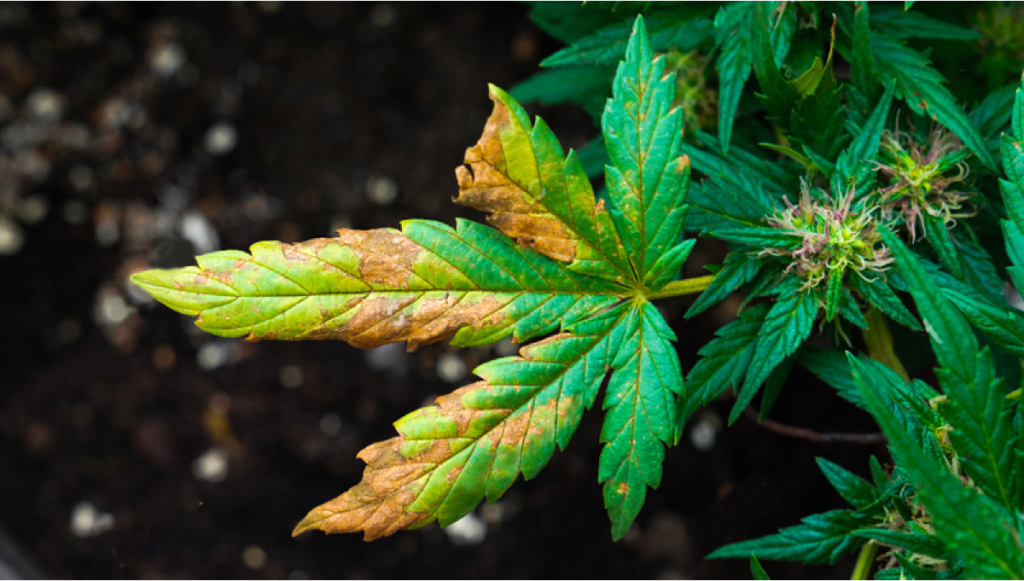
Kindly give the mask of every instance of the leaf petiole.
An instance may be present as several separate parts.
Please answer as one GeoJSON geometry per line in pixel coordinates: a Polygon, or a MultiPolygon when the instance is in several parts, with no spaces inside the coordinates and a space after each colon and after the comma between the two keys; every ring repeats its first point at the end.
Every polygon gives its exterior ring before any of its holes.
{"type": "Polygon", "coordinates": [[[884,314],[872,307],[867,313],[868,328],[862,331],[871,358],[886,365],[895,371],[906,382],[910,381],[909,375],[896,354],[894,348],[893,339],[884,314]]]}
{"type": "Polygon", "coordinates": [[[653,300],[700,293],[709,287],[715,275],[705,276],[685,279],[671,282],[659,290],[647,293],[645,297],[649,300],[653,300]]]}
{"type": "Polygon", "coordinates": [[[872,567],[878,547],[878,543],[870,541],[862,546],[855,568],[851,576],[851,580],[867,580],[872,567]]]}

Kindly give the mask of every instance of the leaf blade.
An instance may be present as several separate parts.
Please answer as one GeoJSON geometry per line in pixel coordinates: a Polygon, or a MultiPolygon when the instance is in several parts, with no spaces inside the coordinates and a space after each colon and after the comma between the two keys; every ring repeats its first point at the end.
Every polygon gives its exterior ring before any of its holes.
{"type": "Polygon", "coordinates": [[[437,399],[438,405],[420,409],[395,423],[399,436],[364,449],[358,456],[368,463],[362,481],[346,493],[314,509],[295,527],[294,536],[316,528],[330,534],[362,531],[367,541],[438,520],[443,527],[463,517],[485,497],[493,500],[502,495],[520,474],[532,479],[549,460],[556,446],[564,447],[578,425],[583,409],[591,406],[622,335],[623,307],[576,324],[571,331],[523,347],[520,356],[495,360],[476,369],[483,380],[437,399]]]}
{"type": "Polygon", "coordinates": [[[198,266],[175,270],[154,270],[134,275],[132,280],[173,309],[188,315],[198,315],[197,326],[214,334],[258,340],[338,339],[364,349],[395,341],[408,341],[410,348],[455,336],[454,343],[463,345],[497,341],[510,333],[522,339],[553,330],[561,317],[578,318],[580,314],[615,303],[614,285],[592,278],[584,279],[538,253],[520,247],[494,230],[463,220],[456,229],[430,221],[408,221],[403,225],[405,233],[390,229],[363,231],[340,229],[338,238],[313,240],[297,244],[265,242],[254,245],[249,253],[230,251],[199,256],[198,266]],[[530,314],[541,316],[546,324],[530,324],[530,314]]]}
{"type": "Polygon", "coordinates": [[[760,333],[751,364],[728,420],[729,425],[736,421],[769,375],[785,358],[793,354],[806,337],[810,334],[819,306],[817,301],[810,292],[801,292],[797,291],[779,298],[768,313],[760,333]]]}
{"type": "Polygon", "coordinates": [[[623,61],[617,71],[611,99],[607,102],[602,120],[602,129],[611,165],[605,169],[611,216],[638,281],[647,281],[647,275],[662,256],[680,242],[686,212],[683,203],[689,181],[689,160],[681,151],[682,110],[672,107],[675,87],[675,74],[665,74],[665,57],[654,58],[643,17],[638,17],[623,61]]]}
{"type": "Polygon", "coordinates": [[[945,79],[930,63],[926,57],[895,40],[881,35],[874,35],[871,40],[874,59],[882,83],[894,78],[903,99],[916,113],[925,114],[948,128],[961,139],[986,167],[995,169],[996,163],[978,130],[971,122],[950,91],[943,83],[945,79]]]}
{"type": "Polygon", "coordinates": [[[871,523],[871,518],[848,510],[835,510],[804,518],[800,525],[784,528],[779,533],[755,539],[727,545],[712,552],[706,558],[747,558],[752,554],[761,559],[796,561],[806,564],[832,564],[861,545],[863,541],[851,533],[871,523]]]}
{"type": "Polygon", "coordinates": [[[599,275],[610,280],[623,280],[629,275],[629,269],[609,214],[595,198],[593,189],[574,153],[565,158],[556,137],[540,118],[532,125],[524,109],[507,93],[491,84],[490,93],[494,108],[478,143],[466,151],[464,164],[456,169],[460,190],[456,202],[488,213],[488,221],[507,235],[547,256],[570,264],[570,269],[582,273],[599,275]]]}
{"type": "Polygon", "coordinates": [[[1008,514],[1002,513],[997,505],[962,484],[947,469],[921,450],[920,446],[907,432],[901,422],[882,401],[885,386],[857,360],[851,357],[850,363],[864,399],[889,441],[898,463],[916,484],[918,493],[931,514],[937,534],[951,549],[958,550],[965,560],[967,577],[975,578],[990,577],[1019,579],[1024,568],[1024,556],[1014,544],[1012,534],[1013,526],[1007,520],[1008,514]]]}
{"type": "Polygon", "coordinates": [[[683,391],[683,377],[671,342],[676,338],[654,306],[645,301],[632,306],[620,348],[612,365],[614,369],[603,406],[607,413],[600,438],[604,444],[599,463],[599,479],[604,485],[605,506],[612,521],[612,536],[615,541],[623,537],[642,507],[648,486],[657,487],[661,480],[665,444],[675,444],[680,434],[675,397],[683,391]]]}

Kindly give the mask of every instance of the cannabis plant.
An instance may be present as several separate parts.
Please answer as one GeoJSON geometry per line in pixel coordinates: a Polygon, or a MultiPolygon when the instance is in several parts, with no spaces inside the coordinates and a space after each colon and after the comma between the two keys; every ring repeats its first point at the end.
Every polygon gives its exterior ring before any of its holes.
{"type": "Polygon", "coordinates": [[[855,578],[866,578],[883,547],[877,578],[1024,577],[1024,443],[1020,394],[1024,323],[1018,291],[1024,283],[1024,96],[1010,79],[1020,73],[1008,58],[981,66],[932,64],[921,39],[939,39],[936,52],[962,58],[966,47],[1014,46],[988,6],[958,9],[959,25],[909,5],[782,3],[580,5],[553,3],[532,8],[539,26],[568,45],[543,63],[548,69],[507,93],[492,85],[493,113],[457,171],[459,203],[482,211],[490,225],[409,220],[400,229],[340,230],[337,236],[298,243],[258,242],[248,252],[222,251],[197,257],[197,266],[137,273],[132,281],[212,334],[251,340],[340,339],[362,349],[405,340],[410,348],[447,338],[456,346],[486,345],[510,336],[522,346],[519,355],[487,362],[473,371],[480,379],[395,422],[398,436],[359,452],[367,466],[361,483],[307,514],[294,531],[363,532],[369,540],[436,521],[445,527],[508,490],[520,474],[532,479],[571,438],[584,412],[599,401],[604,414],[598,475],[615,540],[623,537],[642,508],[647,488],[660,486],[666,446],[676,445],[692,412],[733,391],[731,424],[760,396],[760,418],[768,415],[794,364],[808,368],[855,406],[873,415],[889,443],[893,464],[871,459],[871,483],[825,459],[818,459],[824,475],[852,507],[810,516],[778,534],[721,547],[710,556],[750,558],[755,577],[766,577],[757,558],[829,563],[860,550],[855,578]],[[686,321],[665,321],[654,300],[700,292],[685,316],[690,318],[737,292],[745,297],[737,318],[719,329],[685,377],[673,342],[686,321]],[[599,122],[601,137],[568,156],[543,120],[532,120],[517,100],[577,101],[599,122]],[[706,277],[682,279],[679,272],[699,237],[727,241],[730,250],[706,277]],[[898,353],[931,347],[938,367],[904,367],[898,353]],[[955,72],[959,84],[947,85],[945,72],[955,72]]]}

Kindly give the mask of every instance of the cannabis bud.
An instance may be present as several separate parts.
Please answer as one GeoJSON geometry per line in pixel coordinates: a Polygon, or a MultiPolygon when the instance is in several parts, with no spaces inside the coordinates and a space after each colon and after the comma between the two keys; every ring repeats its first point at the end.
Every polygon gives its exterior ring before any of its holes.
{"type": "Polygon", "coordinates": [[[923,145],[912,134],[897,130],[883,132],[880,147],[878,169],[888,180],[888,185],[876,191],[882,219],[887,222],[901,222],[906,225],[912,241],[916,241],[918,224],[926,230],[926,215],[940,220],[947,230],[953,227],[957,218],[972,216],[978,212],[972,206],[964,210],[964,204],[972,197],[971,193],[957,189],[969,172],[964,160],[969,153],[955,136],[937,128],[933,130],[923,145]]]}
{"type": "Polygon", "coordinates": [[[883,272],[892,261],[888,249],[881,245],[881,238],[876,227],[873,209],[852,208],[855,191],[851,190],[839,199],[818,188],[814,193],[806,182],[802,182],[799,204],[794,205],[786,199],[787,209],[765,220],[773,227],[793,236],[798,242],[789,248],[772,247],[761,250],[759,254],[785,258],[790,262],[783,271],[784,275],[793,273],[804,281],[800,290],[817,289],[827,280],[825,303],[828,320],[833,319],[845,272],[850,270],[866,280],[873,280],[872,274],[883,272]]]}

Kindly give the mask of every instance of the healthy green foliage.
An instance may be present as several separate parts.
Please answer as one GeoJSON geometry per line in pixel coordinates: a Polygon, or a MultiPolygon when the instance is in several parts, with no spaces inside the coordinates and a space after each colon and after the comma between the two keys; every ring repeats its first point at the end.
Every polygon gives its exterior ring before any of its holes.
{"type": "Polygon", "coordinates": [[[799,525],[783,529],[777,534],[750,541],[736,543],[719,549],[707,556],[711,558],[742,558],[754,554],[760,559],[791,560],[811,564],[833,563],[863,542],[852,535],[853,531],[868,526],[872,517],[865,515],[860,515],[850,510],[837,510],[807,517],[799,525]]]}
{"type": "Polygon", "coordinates": [[[966,576],[973,578],[1020,578],[1024,567],[1024,553],[1020,549],[1019,518],[980,493],[966,486],[944,466],[922,450],[919,442],[902,424],[882,395],[887,386],[885,381],[893,381],[891,376],[882,381],[851,359],[855,378],[859,384],[864,398],[889,440],[896,460],[914,485],[924,507],[930,514],[938,537],[948,549],[962,558],[966,576]]]}
{"type": "Polygon", "coordinates": [[[598,473],[615,540],[625,536],[640,512],[649,488],[662,484],[662,462],[694,412],[723,398],[732,425],[761,394],[760,420],[797,388],[787,380],[794,365],[807,369],[849,402],[851,412],[871,413],[888,442],[893,464],[871,457],[869,481],[823,457],[817,460],[824,477],[850,506],[810,516],[774,534],[721,547],[709,557],[749,559],[754,577],[767,578],[759,559],[836,564],[859,549],[854,575],[865,579],[884,550],[877,578],[1024,578],[1024,410],[1020,408],[1024,329],[1024,191],[1024,92],[1011,83],[1012,39],[1024,37],[1024,26],[989,7],[834,3],[733,2],[718,6],[693,3],[536,3],[530,13],[541,29],[567,46],[544,60],[544,70],[508,92],[490,87],[494,108],[478,143],[466,151],[456,202],[484,212],[491,227],[460,219],[454,227],[426,220],[406,220],[401,230],[339,231],[338,237],[294,244],[259,242],[249,252],[225,251],[199,256],[195,267],[138,273],[133,281],[213,334],[250,339],[340,339],[364,348],[401,340],[410,347],[446,339],[459,346],[484,345],[509,336],[523,345],[519,355],[488,362],[474,370],[480,379],[395,422],[398,436],[363,449],[364,481],[309,513],[295,531],[363,532],[368,540],[437,521],[444,527],[504,493],[519,476],[533,479],[575,432],[583,412],[599,401],[604,415],[598,473]],[[531,118],[516,99],[547,104],[575,101],[591,115],[601,130],[579,153],[565,153],[546,122],[531,118]],[[673,343],[695,324],[727,317],[685,371],[673,343]],[[652,301],[703,291],[679,321],[666,320],[652,301]],[[706,241],[716,264],[684,265],[695,245],[706,241]],[[982,67],[973,49],[1001,51],[998,61],[982,67]],[[701,266],[712,276],[680,279],[701,266]],[[589,179],[604,176],[598,193],[589,179]]]}
{"type": "Polygon", "coordinates": [[[753,578],[757,580],[769,580],[770,578],[754,555],[751,555],[750,565],[753,578]]]}

